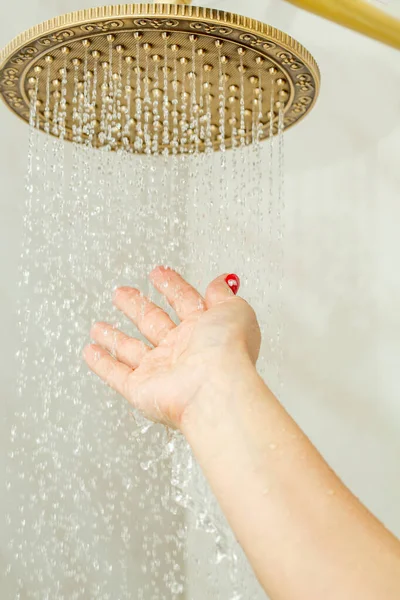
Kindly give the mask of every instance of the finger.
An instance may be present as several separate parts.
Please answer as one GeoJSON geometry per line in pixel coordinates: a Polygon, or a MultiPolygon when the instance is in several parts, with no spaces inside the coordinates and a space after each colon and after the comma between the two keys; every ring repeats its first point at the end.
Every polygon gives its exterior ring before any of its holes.
{"type": "Polygon", "coordinates": [[[116,307],[122,311],[126,316],[132,320],[142,334],[155,346],[159,344],[166,336],[176,326],[167,314],[158,306],[146,298],[139,290],[128,287],[121,287],[116,290],[113,301],[116,307]]]}
{"type": "Polygon", "coordinates": [[[84,357],[87,364],[92,371],[96,374],[113,389],[128,399],[127,393],[129,378],[135,372],[126,365],[118,361],[109,354],[106,350],[95,344],[92,344],[85,347],[84,352],[84,357]]]}
{"type": "Polygon", "coordinates": [[[159,266],[150,273],[150,279],[155,288],[166,297],[167,301],[175,310],[180,320],[184,320],[196,313],[201,313],[205,311],[206,307],[204,299],[200,293],[186,281],[174,270],[159,266]]]}
{"type": "Polygon", "coordinates": [[[100,322],[93,325],[90,334],[92,338],[95,342],[114,356],[121,362],[133,369],[138,367],[144,357],[152,349],[141,341],[130,337],[107,323],[100,322]]]}
{"type": "Polygon", "coordinates": [[[234,274],[224,274],[215,279],[208,287],[206,293],[206,304],[208,308],[232,298],[238,293],[240,285],[240,280],[238,276],[234,274]]]}

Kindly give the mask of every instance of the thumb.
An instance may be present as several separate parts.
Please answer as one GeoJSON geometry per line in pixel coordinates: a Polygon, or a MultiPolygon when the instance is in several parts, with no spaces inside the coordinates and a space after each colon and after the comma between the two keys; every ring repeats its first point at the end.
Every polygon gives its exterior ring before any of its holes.
{"type": "Polygon", "coordinates": [[[235,274],[224,274],[215,279],[207,288],[205,299],[206,299],[206,303],[209,308],[215,305],[225,301],[233,297],[238,293],[240,285],[240,278],[235,274]]]}

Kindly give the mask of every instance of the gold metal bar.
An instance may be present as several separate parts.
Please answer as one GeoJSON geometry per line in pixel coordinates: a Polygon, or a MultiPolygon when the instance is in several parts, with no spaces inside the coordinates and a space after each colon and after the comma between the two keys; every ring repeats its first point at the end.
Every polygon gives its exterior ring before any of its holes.
{"type": "Polygon", "coordinates": [[[400,21],[362,0],[286,0],[292,4],[365,35],[400,50],[400,21]]]}

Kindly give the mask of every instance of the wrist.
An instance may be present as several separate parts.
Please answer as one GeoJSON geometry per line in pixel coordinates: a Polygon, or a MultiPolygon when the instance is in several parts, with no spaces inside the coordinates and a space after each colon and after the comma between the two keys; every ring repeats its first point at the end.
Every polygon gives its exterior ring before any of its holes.
{"type": "Polygon", "coordinates": [[[218,358],[206,368],[203,380],[196,393],[188,403],[182,415],[180,428],[183,434],[189,438],[193,429],[215,427],[217,423],[225,419],[227,414],[232,410],[234,403],[241,402],[260,382],[264,385],[249,354],[244,351],[224,355],[218,358]]]}

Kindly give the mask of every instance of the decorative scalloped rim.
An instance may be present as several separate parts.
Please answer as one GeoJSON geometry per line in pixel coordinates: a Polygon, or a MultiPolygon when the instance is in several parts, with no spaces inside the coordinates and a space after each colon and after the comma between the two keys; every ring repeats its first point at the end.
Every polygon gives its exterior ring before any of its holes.
{"type": "Polygon", "coordinates": [[[271,26],[254,19],[235,14],[222,11],[216,9],[187,5],[156,4],[140,3],[98,7],[69,13],[53,18],[35,26],[15,37],[0,53],[0,69],[14,52],[35,40],[55,30],[77,24],[111,18],[126,17],[134,17],[138,15],[146,17],[154,17],[167,16],[202,19],[223,25],[235,27],[252,33],[263,35],[277,41],[291,51],[308,64],[309,68],[314,72],[316,82],[320,82],[320,72],[317,64],[312,55],[297,41],[285,33],[271,26]]]}

